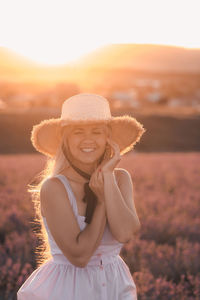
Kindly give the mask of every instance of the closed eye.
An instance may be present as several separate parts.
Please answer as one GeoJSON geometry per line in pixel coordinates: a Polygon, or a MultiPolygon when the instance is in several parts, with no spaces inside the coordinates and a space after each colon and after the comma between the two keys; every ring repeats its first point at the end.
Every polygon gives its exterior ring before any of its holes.
{"type": "MultiPolygon", "coordinates": [[[[80,134],[84,132],[76,131],[78,132],[74,132],[74,134],[80,134]]],[[[95,134],[101,134],[103,132],[92,132],[95,134]]]]}

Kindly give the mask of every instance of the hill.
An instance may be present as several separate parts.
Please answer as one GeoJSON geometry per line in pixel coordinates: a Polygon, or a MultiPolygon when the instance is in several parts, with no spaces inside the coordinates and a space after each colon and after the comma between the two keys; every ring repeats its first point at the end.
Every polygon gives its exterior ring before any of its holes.
{"type": "Polygon", "coordinates": [[[9,49],[4,47],[0,47],[0,80],[17,81],[44,81],[59,80],[64,78],[68,75],[69,71],[69,66],[52,66],[44,65],[37,63],[22,56],[9,49]]]}
{"type": "Polygon", "coordinates": [[[181,47],[145,44],[112,44],[98,49],[84,56],[75,63],[57,66],[41,65],[29,60],[5,47],[0,47],[0,80],[12,80],[16,81],[33,80],[37,81],[66,80],[75,80],[83,75],[86,69],[101,69],[105,70],[112,69],[125,69],[149,72],[187,72],[200,73],[200,49],[189,49],[181,47]]]}
{"type": "Polygon", "coordinates": [[[147,71],[158,71],[165,72],[163,71],[188,72],[200,72],[200,49],[192,49],[180,47],[160,45],[144,44],[113,44],[101,48],[83,57],[77,64],[88,67],[95,67],[132,69],[136,70],[147,71]]]}

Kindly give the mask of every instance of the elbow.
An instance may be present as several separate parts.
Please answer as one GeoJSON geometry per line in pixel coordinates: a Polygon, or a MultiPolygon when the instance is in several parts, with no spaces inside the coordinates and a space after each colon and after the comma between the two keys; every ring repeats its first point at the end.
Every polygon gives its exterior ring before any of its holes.
{"type": "Polygon", "coordinates": [[[125,235],[124,231],[117,239],[120,243],[128,243],[134,236],[136,234],[140,231],[141,225],[140,223],[137,223],[132,230],[132,231],[127,234],[127,232],[125,235]]]}
{"type": "Polygon", "coordinates": [[[85,259],[84,257],[80,257],[78,263],[78,267],[82,268],[86,267],[90,259],[91,258],[87,259],[89,258],[85,259]]]}
{"type": "Polygon", "coordinates": [[[73,260],[72,258],[70,262],[76,267],[81,268],[87,267],[86,266],[88,262],[86,262],[86,260],[82,257],[74,257],[73,260]]]}
{"type": "Polygon", "coordinates": [[[139,220],[135,226],[134,225],[133,234],[134,234],[139,232],[141,228],[141,224],[139,220]]]}
{"type": "Polygon", "coordinates": [[[83,255],[83,254],[77,257],[76,258],[76,266],[80,268],[82,268],[86,267],[88,263],[90,260],[91,256],[88,256],[88,254],[83,255]]]}
{"type": "Polygon", "coordinates": [[[138,221],[136,225],[134,227],[132,233],[132,235],[136,234],[140,231],[141,227],[141,223],[138,221]]]}
{"type": "Polygon", "coordinates": [[[85,268],[87,265],[87,263],[83,260],[82,259],[78,261],[77,266],[77,267],[81,268],[85,268]]]}
{"type": "Polygon", "coordinates": [[[76,266],[80,268],[82,268],[86,267],[91,257],[92,256],[87,254],[89,253],[83,253],[81,254],[77,256],[76,255],[75,261],[76,259],[76,266]]]}
{"type": "Polygon", "coordinates": [[[69,262],[76,267],[80,268],[84,268],[87,265],[88,261],[87,259],[86,261],[85,255],[79,253],[79,254],[77,253],[76,255],[75,251],[69,253],[69,250],[66,254],[66,252],[64,253],[63,251],[63,253],[69,262]]]}
{"type": "Polygon", "coordinates": [[[119,241],[117,242],[123,243],[123,244],[128,242],[132,239],[133,235],[134,234],[128,234],[124,232],[123,234],[117,236],[119,237],[115,238],[119,241]]]}
{"type": "MultiPolygon", "coordinates": [[[[77,242],[76,245],[78,247],[73,247],[73,249],[71,249],[71,258],[70,256],[71,260],[70,261],[73,265],[77,267],[82,268],[86,267],[88,262],[88,257],[86,252],[78,246],[77,242]]],[[[79,235],[81,233],[80,231],[79,235]]]]}

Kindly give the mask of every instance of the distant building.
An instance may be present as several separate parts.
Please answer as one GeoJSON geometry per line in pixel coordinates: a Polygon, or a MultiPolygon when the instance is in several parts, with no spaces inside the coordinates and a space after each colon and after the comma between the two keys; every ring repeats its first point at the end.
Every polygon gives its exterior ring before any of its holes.
{"type": "Polygon", "coordinates": [[[154,92],[148,93],[146,97],[148,101],[155,103],[155,102],[159,102],[162,98],[162,96],[160,92],[156,91],[154,92]]]}
{"type": "Polygon", "coordinates": [[[182,105],[182,102],[180,98],[172,98],[168,100],[168,106],[173,107],[177,107],[182,105]]]}
{"type": "Polygon", "coordinates": [[[140,104],[137,97],[138,97],[137,91],[133,89],[129,89],[131,90],[123,91],[116,91],[111,94],[112,102],[112,107],[114,108],[118,108],[127,107],[135,108],[140,106],[140,104]]]}
{"type": "Polygon", "coordinates": [[[148,79],[142,78],[144,79],[138,79],[134,80],[134,84],[135,82],[136,86],[141,87],[151,87],[155,89],[156,89],[160,88],[161,84],[161,81],[157,79],[148,79]]]}

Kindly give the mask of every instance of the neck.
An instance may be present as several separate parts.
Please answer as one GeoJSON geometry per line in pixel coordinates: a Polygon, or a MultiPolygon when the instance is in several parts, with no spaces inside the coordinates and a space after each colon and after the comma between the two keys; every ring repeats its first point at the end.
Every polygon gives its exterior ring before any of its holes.
{"type": "Polygon", "coordinates": [[[68,168],[63,171],[67,178],[69,178],[71,180],[81,184],[86,184],[84,183],[88,182],[88,180],[79,174],[70,166],[68,168]]]}
{"type": "Polygon", "coordinates": [[[87,164],[87,165],[83,163],[78,162],[73,160],[71,160],[72,164],[76,167],[89,175],[93,175],[92,174],[95,170],[97,166],[97,163],[87,164]]]}

